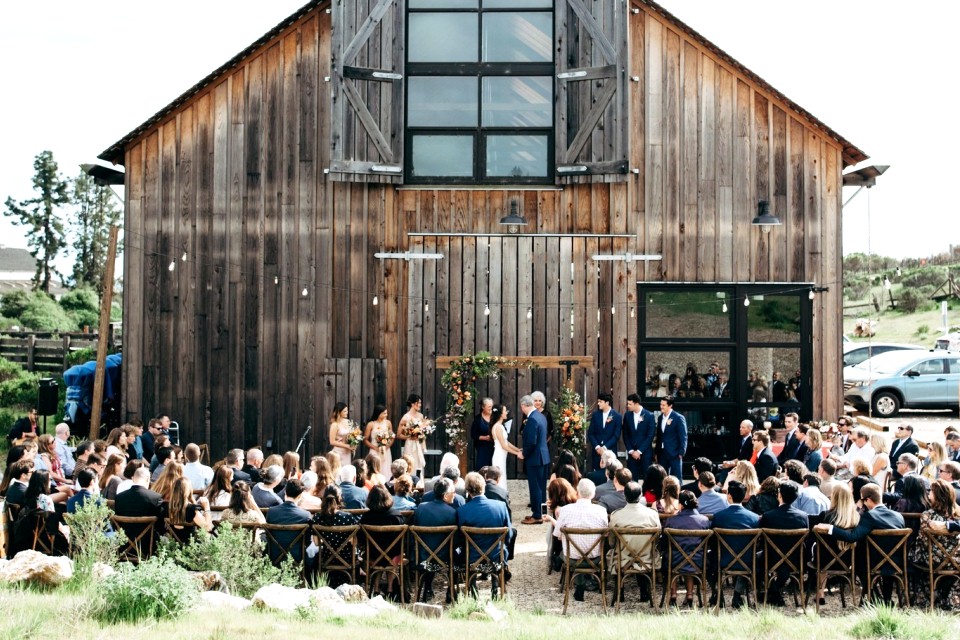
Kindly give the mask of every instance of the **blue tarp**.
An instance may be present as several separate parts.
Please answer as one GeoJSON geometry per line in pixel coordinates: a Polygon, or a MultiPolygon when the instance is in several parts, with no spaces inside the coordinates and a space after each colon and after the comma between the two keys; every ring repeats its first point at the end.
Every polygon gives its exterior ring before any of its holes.
{"type": "MultiPolygon", "coordinates": [[[[65,409],[69,422],[76,423],[78,410],[88,417],[92,409],[92,398],[96,369],[96,361],[89,361],[71,368],[63,373],[64,383],[67,387],[65,409]]],[[[115,391],[120,385],[121,362],[122,358],[121,354],[111,354],[106,357],[104,384],[104,401],[108,402],[115,397],[115,391]]]]}

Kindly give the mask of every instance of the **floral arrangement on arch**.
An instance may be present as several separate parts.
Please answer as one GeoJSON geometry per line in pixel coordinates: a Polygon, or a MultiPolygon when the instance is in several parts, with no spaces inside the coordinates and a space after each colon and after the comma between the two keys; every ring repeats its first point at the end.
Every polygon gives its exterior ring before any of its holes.
{"type": "Polygon", "coordinates": [[[582,464],[586,442],[586,432],[585,409],[581,398],[577,392],[564,386],[561,390],[559,395],[551,405],[551,412],[553,416],[555,428],[559,433],[559,448],[570,450],[582,464]]]}
{"type": "Polygon", "coordinates": [[[473,410],[476,393],[476,383],[478,379],[498,378],[500,374],[500,366],[514,364],[510,360],[491,355],[487,352],[479,352],[473,355],[467,354],[452,362],[441,377],[441,386],[447,398],[447,407],[444,419],[444,425],[449,445],[458,456],[462,457],[466,455],[469,435],[469,426],[473,419],[473,410]]]}

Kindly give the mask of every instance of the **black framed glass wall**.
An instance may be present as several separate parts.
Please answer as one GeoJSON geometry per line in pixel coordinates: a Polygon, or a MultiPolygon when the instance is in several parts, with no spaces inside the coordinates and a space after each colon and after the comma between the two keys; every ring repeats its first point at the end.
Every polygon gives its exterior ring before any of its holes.
{"type": "Polygon", "coordinates": [[[407,30],[406,181],[410,183],[518,183],[551,184],[554,164],[553,141],[553,0],[408,0],[407,30]]]}
{"type": "Polygon", "coordinates": [[[811,419],[810,376],[812,361],[812,306],[808,296],[811,286],[804,284],[685,284],[639,283],[638,343],[639,347],[638,385],[648,407],[656,411],[659,397],[674,394],[678,411],[685,414],[691,433],[716,434],[735,433],[735,426],[746,416],[759,425],[768,420],[772,427],[782,426],[783,414],[796,411],[804,421],[811,419]]]}

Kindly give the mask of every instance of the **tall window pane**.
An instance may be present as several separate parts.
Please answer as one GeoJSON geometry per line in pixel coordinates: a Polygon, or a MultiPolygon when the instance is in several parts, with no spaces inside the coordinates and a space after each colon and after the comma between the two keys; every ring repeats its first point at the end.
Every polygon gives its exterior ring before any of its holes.
{"type": "Polygon", "coordinates": [[[644,301],[645,309],[645,335],[649,338],[675,338],[684,339],[707,338],[730,338],[731,327],[730,309],[735,305],[731,295],[729,291],[669,291],[648,293],[644,301]]]}
{"type": "Polygon", "coordinates": [[[486,139],[486,164],[488,177],[512,177],[517,178],[546,176],[548,168],[548,148],[546,135],[488,135],[486,139]]]}
{"type": "Polygon", "coordinates": [[[483,79],[482,126],[501,127],[549,127],[552,123],[552,77],[492,77],[483,79]]]}
{"type": "Polygon", "coordinates": [[[460,135],[414,135],[412,139],[412,174],[417,177],[471,177],[473,173],[473,137],[460,135]]]}
{"type": "Polygon", "coordinates": [[[730,361],[730,351],[647,351],[646,363],[647,368],[645,391],[645,397],[662,397],[672,394],[676,399],[693,400],[726,400],[734,397],[734,386],[729,379],[730,361]]]}
{"type": "Polygon", "coordinates": [[[407,120],[408,126],[440,127],[451,126],[476,126],[478,118],[477,79],[470,77],[410,77],[408,84],[408,103],[407,120]]]}
{"type": "Polygon", "coordinates": [[[473,62],[477,61],[478,15],[474,13],[410,13],[409,18],[408,49],[408,62],[473,62]]]}
{"type": "Polygon", "coordinates": [[[796,343],[800,341],[800,298],[795,295],[750,295],[751,305],[748,310],[748,339],[752,342],[791,342],[796,343]]]}
{"type": "Polygon", "coordinates": [[[482,61],[487,62],[548,62],[552,60],[553,15],[545,12],[538,13],[507,12],[486,14],[483,19],[483,44],[482,61]]]}

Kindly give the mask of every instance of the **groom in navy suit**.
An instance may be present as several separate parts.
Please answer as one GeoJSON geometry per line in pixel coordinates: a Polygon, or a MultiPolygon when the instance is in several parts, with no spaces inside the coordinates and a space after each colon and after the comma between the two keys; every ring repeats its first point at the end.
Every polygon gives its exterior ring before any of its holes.
{"type": "Polygon", "coordinates": [[[624,416],[622,435],[627,454],[627,464],[634,479],[643,479],[647,469],[653,463],[653,442],[656,429],[656,423],[654,414],[642,406],[639,394],[633,393],[627,397],[627,411],[624,416]]]}
{"type": "Polygon", "coordinates": [[[658,420],[655,437],[655,450],[658,463],[666,469],[670,475],[682,480],[682,459],[686,451],[688,438],[685,417],[673,410],[674,400],[673,396],[665,396],[660,403],[661,415],[658,420]]]}
{"type": "Polygon", "coordinates": [[[622,417],[611,407],[612,397],[610,393],[602,393],[598,395],[597,408],[592,412],[587,434],[587,438],[592,450],[592,467],[594,471],[600,469],[600,457],[605,450],[617,451],[617,444],[620,438],[622,426],[622,417]]]}
{"type": "Polygon", "coordinates": [[[529,395],[521,397],[520,403],[521,411],[526,417],[526,423],[523,432],[522,458],[525,462],[532,514],[523,520],[522,524],[542,524],[541,504],[546,501],[546,487],[550,462],[550,455],[547,443],[547,424],[544,415],[535,409],[533,398],[529,395]]]}

